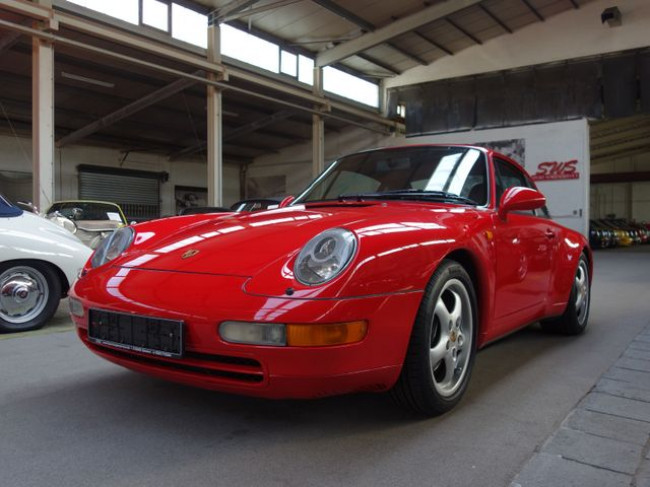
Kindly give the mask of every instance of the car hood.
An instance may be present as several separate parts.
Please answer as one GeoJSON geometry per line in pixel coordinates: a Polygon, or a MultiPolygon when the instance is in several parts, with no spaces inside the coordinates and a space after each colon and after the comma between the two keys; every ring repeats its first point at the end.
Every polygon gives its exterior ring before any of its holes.
{"type": "Polygon", "coordinates": [[[361,239],[385,236],[403,231],[438,230],[445,228],[451,212],[470,212],[474,210],[445,205],[440,205],[397,202],[379,202],[375,203],[348,203],[299,206],[255,213],[220,215],[203,215],[169,218],[135,226],[136,237],[129,251],[112,263],[117,266],[157,270],[244,276],[253,276],[267,266],[279,259],[289,260],[312,238],[321,232],[331,228],[342,227],[353,231],[361,239]]]}

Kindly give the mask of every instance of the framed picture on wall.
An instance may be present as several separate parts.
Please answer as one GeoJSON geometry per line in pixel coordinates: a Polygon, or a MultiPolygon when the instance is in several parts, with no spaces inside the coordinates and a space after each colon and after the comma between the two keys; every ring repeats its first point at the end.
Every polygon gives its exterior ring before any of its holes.
{"type": "Polygon", "coordinates": [[[184,186],[175,186],[174,190],[175,192],[176,214],[179,214],[181,210],[186,208],[207,206],[207,188],[184,186]]]}
{"type": "Polygon", "coordinates": [[[514,139],[476,143],[474,145],[494,150],[503,154],[511,158],[520,164],[525,167],[525,151],[526,153],[525,139],[521,138],[522,139],[514,139]]]}

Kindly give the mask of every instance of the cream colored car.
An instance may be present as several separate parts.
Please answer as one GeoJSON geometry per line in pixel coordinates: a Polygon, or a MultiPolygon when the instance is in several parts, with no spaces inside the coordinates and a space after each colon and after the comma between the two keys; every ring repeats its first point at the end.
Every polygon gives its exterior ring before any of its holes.
{"type": "Polygon", "coordinates": [[[67,200],[55,202],[45,213],[46,217],[77,236],[80,241],[92,249],[96,249],[100,242],[116,229],[129,225],[119,205],[111,202],[86,200],[67,200]]]}

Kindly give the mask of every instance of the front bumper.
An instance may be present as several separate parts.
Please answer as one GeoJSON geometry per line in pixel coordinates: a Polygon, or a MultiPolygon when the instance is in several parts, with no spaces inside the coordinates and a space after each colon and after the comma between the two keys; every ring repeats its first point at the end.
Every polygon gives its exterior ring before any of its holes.
{"type": "Polygon", "coordinates": [[[84,309],[84,317],[72,315],[80,338],[89,349],[104,358],[120,365],[161,378],[199,387],[227,392],[273,398],[311,398],[362,391],[384,391],[391,388],[400,373],[412,327],[422,295],[420,291],[345,299],[298,299],[250,295],[243,290],[247,277],[179,273],[125,268],[96,269],[78,280],[69,295],[80,301],[84,309]],[[185,349],[183,358],[165,358],[89,342],[87,334],[89,308],[178,320],[185,322],[185,349]],[[338,323],[365,319],[368,323],[368,333],[361,342],[345,345],[322,347],[279,347],[236,344],[224,342],[218,335],[218,325],[224,321],[247,321],[281,323],[338,323]]]}

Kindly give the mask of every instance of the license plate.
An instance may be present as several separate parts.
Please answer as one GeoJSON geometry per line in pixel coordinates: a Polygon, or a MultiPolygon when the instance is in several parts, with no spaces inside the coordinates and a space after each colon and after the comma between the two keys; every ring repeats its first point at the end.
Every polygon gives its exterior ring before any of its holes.
{"type": "Polygon", "coordinates": [[[88,337],[91,342],[98,344],[160,356],[178,358],[183,356],[183,322],[171,320],[91,309],[89,315],[88,337]]]}

